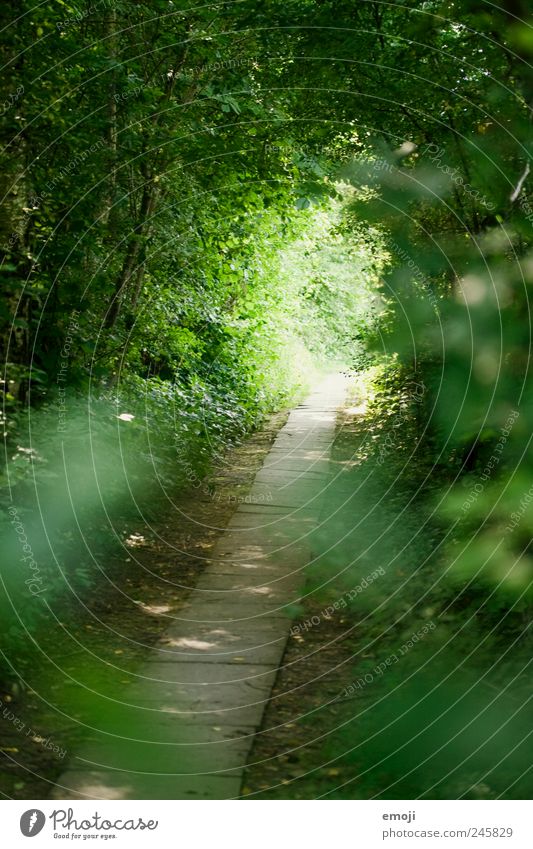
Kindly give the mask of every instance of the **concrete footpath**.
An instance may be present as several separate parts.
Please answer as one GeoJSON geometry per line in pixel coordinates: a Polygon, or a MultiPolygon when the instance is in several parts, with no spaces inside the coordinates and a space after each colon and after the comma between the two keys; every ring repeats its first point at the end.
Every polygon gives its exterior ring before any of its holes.
{"type": "Polygon", "coordinates": [[[148,654],[145,665],[126,689],[117,680],[116,692],[106,694],[110,707],[59,778],[52,799],[221,799],[238,798],[245,766],[281,663],[291,624],[291,610],[304,586],[304,570],[310,558],[309,537],[314,528],[330,482],[329,452],[334,439],[337,410],[344,400],[348,380],[339,374],[329,377],[293,412],[275,440],[245,502],[241,504],[214,549],[210,563],[159,645],[148,654]]]}

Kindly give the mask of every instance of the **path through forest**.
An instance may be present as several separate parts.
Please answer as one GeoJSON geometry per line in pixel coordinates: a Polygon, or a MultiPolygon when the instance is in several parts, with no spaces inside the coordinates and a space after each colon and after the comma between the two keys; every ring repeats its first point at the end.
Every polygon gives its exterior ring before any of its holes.
{"type": "Polygon", "coordinates": [[[124,688],[118,680],[115,693],[106,693],[110,708],[100,715],[98,727],[75,754],[57,782],[54,798],[137,799],[230,798],[239,797],[245,765],[281,664],[291,622],[291,613],[304,583],[304,569],[310,558],[309,541],[331,481],[329,454],[335,435],[336,414],[345,397],[347,381],[343,375],[329,375],[298,408],[294,409],[277,436],[245,502],[241,504],[215,548],[205,572],[158,646],[152,651],[124,697],[124,688]]]}

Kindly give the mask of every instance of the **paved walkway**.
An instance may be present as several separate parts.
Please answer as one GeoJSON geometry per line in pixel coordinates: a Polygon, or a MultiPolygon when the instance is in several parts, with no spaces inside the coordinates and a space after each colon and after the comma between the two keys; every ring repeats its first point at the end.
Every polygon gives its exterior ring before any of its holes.
{"type": "Polygon", "coordinates": [[[67,771],[60,776],[53,798],[134,799],[238,798],[245,765],[282,660],[291,624],[291,607],[297,600],[304,582],[304,569],[309,559],[309,538],[327,491],[329,476],[329,454],[335,431],[336,411],[345,398],[346,379],[340,375],[327,378],[291,415],[275,440],[246,500],[237,510],[213,552],[212,560],[161,644],[151,652],[144,667],[127,689],[117,682],[117,692],[109,695],[109,706],[99,719],[99,728],[70,761],[67,771]]]}

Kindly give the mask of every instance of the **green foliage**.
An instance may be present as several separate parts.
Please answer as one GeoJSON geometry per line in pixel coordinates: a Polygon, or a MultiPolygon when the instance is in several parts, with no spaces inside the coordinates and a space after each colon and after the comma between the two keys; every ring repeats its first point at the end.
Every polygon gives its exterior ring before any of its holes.
{"type": "MultiPolygon", "coordinates": [[[[254,428],[266,413],[298,398],[316,369],[333,360],[372,372],[373,441],[359,452],[383,469],[392,453],[409,471],[415,448],[438,472],[439,487],[431,504],[445,532],[440,555],[447,592],[465,591],[491,613],[516,609],[528,616],[532,583],[530,484],[533,471],[529,293],[533,274],[531,159],[532,47],[526,3],[449,2],[363,3],[352,0],[276,0],[211,6],[158,1],[38,4],[20,0],[15,21],[8,3],[2,8],[2,165],[0,346],[4,370],[6,460],[0,497],[7,512],[13,504],[26,531],[13,535],[12,514],[5,517],[6,592],[2,611],[14,624],[19,611],[36,610],[19,570],[21,539],[27,539],[53,594],[71,583],[87,588],[99,572],[88,551],[103,553],[115,544],[109,518],[203,475],[219,452],[254,428]],[[92,541],[82,557],[85,536],[92,541]]],[[[409,491],[398,482],[391,498],[400,501],[409,491]]],[[[381,536],[389,514],[385,510],[376,527],[381,536]]]]}

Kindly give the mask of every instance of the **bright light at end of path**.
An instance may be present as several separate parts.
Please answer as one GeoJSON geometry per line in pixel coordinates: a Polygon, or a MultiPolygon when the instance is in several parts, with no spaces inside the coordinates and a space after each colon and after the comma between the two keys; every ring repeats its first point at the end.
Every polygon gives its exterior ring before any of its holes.
{"type": "Polygon", "coordinates": [[[367,405],[366,401],[364,401],[357,406],[353,406],[346,409],[346,413],[353,416],[360,415],[365,415],[367,410],[367,405]]]}
{"type": "Polygon", "coordinates": [[[131,421],[136,417],[132,414],[126,413],[122,413],[117,416],[118,420],[127,421],[131,421]]]}

